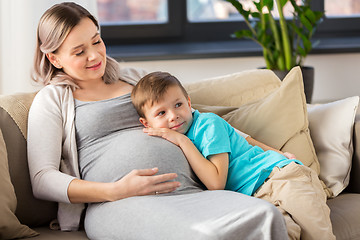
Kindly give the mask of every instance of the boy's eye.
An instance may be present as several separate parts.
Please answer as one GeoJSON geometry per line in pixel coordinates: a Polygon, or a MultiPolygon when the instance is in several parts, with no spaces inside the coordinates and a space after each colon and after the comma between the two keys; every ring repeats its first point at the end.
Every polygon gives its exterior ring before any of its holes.
{"type": "Polygon", "coordinates": [[[176,108],[182,106],[182,103],[177,103],[175,106],[176,108]]]}
{"type": "Polygon", "coordinates": [[[162,111],[158,113],[158,116],[161,116],[165,114],[165,111],[162,111]]]}

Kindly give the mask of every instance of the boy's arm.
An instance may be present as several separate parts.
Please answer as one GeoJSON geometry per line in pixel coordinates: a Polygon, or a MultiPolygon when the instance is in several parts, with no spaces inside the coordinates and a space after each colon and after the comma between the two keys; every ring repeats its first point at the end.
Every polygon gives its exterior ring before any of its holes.
{"type": "Polygon", "coordinates": [[[283,152],[269,146],[263,143],[256,140],[249,136],[246,139],[250,145],[257,146],[261,148],[265,151],[271,150],[279,153],[290,159],[294,159],[296,158],[294,154],[287,152],[283,152]]]}
{"type": "Polygon", "coordinates": [[[164,128],[144,128],[144,132],[148,133],[149,135],[158,136],[163,138],[175,144],[181,148],[185,155],[193,170],[205,186],[210,190],[223,190],[226,184],[228,168],[228,153],[222,153],[209,156],[210,161],[203,156],[189,138],[183,134],[176,132],[176,131],[164,128]]]}

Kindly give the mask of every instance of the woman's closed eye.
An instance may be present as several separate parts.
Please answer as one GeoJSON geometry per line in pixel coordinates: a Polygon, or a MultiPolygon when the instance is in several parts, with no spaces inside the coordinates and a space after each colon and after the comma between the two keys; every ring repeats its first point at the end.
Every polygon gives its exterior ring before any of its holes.
{"type": "Polygon", "coordinates": [[[85,52],[83,50],[75,54],[76,56],[80,56],[85,52]]]}
{"type": "MultiPolygon", "coordinates": [[[[82,50],[78,52],[74,55],[79,56],[80,56],[86,51],[82,50]]],[[[94,41],[93,45],[96,45],[101,43],[101,40],[99,40],[95,42],[94,41]]]]}

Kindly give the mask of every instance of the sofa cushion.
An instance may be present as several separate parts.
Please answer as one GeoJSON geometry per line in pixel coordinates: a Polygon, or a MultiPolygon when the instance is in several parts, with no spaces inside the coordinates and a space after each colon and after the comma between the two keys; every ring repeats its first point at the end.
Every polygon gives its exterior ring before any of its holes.
{"type": "Polygon", "coordinates": [[[332,191],[335,197],[347,187],[349,183],[353,151],[353,144],[352,139],[355,116],[359,102],[359,96],[355,96],[324,104],[308,105],[308,113],[310,133],[321,167],[319,176],[332,191]]]}
{"type": "Polygon", "coordinates": [[[328,200],[327,203],[331,211],[330,214],[333,230],[333,232],[338,240],[360,239],[360,227],[359,229],[360,223],[360,194],[341,194],[333,199],[328,200]]]}
{"type": "Polygon", "coordinates": [[[0,239],[9,239],[27,237],[33,237],[39,234],[25,225],[21,224],[15,215],[15,212],[17,203],[14,188],[11,182],[10,177],[8,165],[6,146],[3,137],[0,129],[0,193],[1,191],[0,198],[0,239]]]}
{"type": "Polygon", "coordinates": [[[47,224],[56,217],[57,207],[57,203],[35,199],[32,192],[27,160],[26,142],[25,138],[26,134],[27,118],[27,114],[35,93],[24,93],[4,96],[0,96],[0,128],[3,134],[5,143],[7,147],[8,161],[10,175],[12,183],[14,187],[17,200],[17,208],[15,213],[21,223],[32,227],[47,224]]]}
{"type": "Polygon", "coordinates": [[[250,102],[256,101],[268,95],[280,86],[281,82],[277,76],[271,70],[260,70],[256,69],[236,73],[204,80],[197,82],[183,84],[189,95],[193,104],[199,104],[213,106],[240,106],[250,102]]]}
{"type": "Polygon", "coordinates": [[[200,112],[211,112],[217,114],[218,116],[222,116],[237,109],[237,107],[225,106],[212,106],[200,104],[192,104],[192,107],[200,112]]]}
{"type": "Polygon", "coordinates": [[[30,239],[28,240],[62,240],[66,239],[71,240],[87,240],[89,239],[86,234],[84,230],[85,229],[82,229],[78,231],[70,231],[72,232],[66,231],[55,231],[45,227],[38,227],[33,229],[38,232],[40,235],[30,239]]]}
{"type": "Polygon", "coordinates": [[[348,188],[345,190],[354,193],[360,193],[360,108],[358,108],[357,114],[355,118],[354,128],[353,141],[354,152],[353,155],[351,171],[350,176],[350,180],[348,188]]]}
{"type": "Polygon", "coordinates": [[[320,168],[309,132],[305,97],[303,87],[302,76],[300,68],[293,68],[282,82],[280,87],[270,94],[258,101],[241,106],[236,110],[229,113],[223,116],[231,125],[248,134],[257,140],[282,151],[287,151],[295,154],[298,160],[302,161],[305,165],[309,166],[319,173],[320,168]]]}

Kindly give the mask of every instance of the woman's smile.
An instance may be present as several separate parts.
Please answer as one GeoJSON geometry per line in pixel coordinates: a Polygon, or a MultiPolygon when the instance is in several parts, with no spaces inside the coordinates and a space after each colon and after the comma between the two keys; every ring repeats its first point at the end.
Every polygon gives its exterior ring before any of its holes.
{"type": "Polygon", "coordinates": [[[100,62],[96,64],[89,67],[87,67],[87,69],[92,70],[97,70],[101,67],[102,63],[101,60],[100,62]]]}

